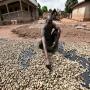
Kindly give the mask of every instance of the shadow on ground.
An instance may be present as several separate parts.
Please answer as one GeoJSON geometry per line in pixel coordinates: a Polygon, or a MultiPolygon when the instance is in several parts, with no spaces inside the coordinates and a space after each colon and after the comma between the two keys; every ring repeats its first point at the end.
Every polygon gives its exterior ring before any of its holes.
{"type": "Polygon", "coordinates": [[[28,48],[24,50],[20,53],[18,61],[19,61],[20,68],[25,70],[25,68],[26,70],[29,65],[29,61],[32,60],[30,59],[35,57],[32,57],[36,55],[36,53],[33,49],[29,48],[28,48]]]}
{"type": "MultiPolygon", "coordinates": [[[[58,51],[61,55],[62,53],[64,57],[72,61],[78,62],[80,65],[86,69],[87,70],[80,75],[81,76],[83,77],[83,83],[81,83],[81,85],[89,89],[90,89],[90,85],[89,87],[90,81],[90,56],[88,56],[77,54],[77,50],[74,49],[67,51],[64,50],[64,44],[62,43],[63,44],[59,44],[58,51]]],[[[20,64],[21,68],[26,69],[28,66],[28,62],[30,59],[31,58],[32,58],[34,54],[35,57],[36,52],[33,52],[35,51],[30,48],[28,48],[26,49],[20,53],[19,58],[19,66],[20,64]]]]}
{"type": "Polygon", "coordinates": [[[69,51],[64,51],[64,44],[59,44],[59,45],[58,49],[59,53],[63,54],[64,57],[72,61],[76,61],[77,62],[81,65],[83,66],[81,67],[83,67],[87,70],[85,72],[80,75],[81,76],[82,76],[84,80],[83,79],[83,83],[81,83],[82,86],[87,88],[90,89],[90,85],[89,87],[90,83],[90,56],[80,55],[77,54],[77,50],[73,49],[69,51]]]}

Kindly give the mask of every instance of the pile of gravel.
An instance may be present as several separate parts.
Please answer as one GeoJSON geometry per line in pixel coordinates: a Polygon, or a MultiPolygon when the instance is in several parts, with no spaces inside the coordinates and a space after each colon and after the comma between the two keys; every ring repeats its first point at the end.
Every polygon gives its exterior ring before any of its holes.
{"type": "Polygon", "coordinates": [[[44,63],[44,59],[45,57],[41,50],[36,46],[38,46],[36,42],[35,43],[35,44],[27,40],[23,41],[10,40],[4,39],[0,39],[0,89],[5,90],[89,90],[89,89],[82,86],[81,83],[83,84],[83,79],[81,76],[82,73],[86,71],[86,69],[77,62],[76,61],[72,61],[64,57],[64,55],[57,52],[54,54],[49,54],[51,65],[52,63],[52,72],[48,72],[50,71],[45,67],[44,63]]]}
{"type": "Polygon", "coordinates": [[[41,36],[41,30],[39,26],[35,27],[32,25],[34,27],[31,27],[31,25],[25,25],[23,26],[22,26],[12,30],[13,33],[18,35],[19,37],[30,38],[34,38],[34,39],[42,37],[41,36]]]}

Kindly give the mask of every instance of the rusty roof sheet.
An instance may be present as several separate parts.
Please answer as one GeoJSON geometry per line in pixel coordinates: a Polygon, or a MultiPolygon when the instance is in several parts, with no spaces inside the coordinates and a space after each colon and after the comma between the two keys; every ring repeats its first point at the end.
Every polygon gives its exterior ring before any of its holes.
{"type": "Polygon", "coordinates": [[[74,8],[83,4],[87,2],[89,2],[90,4],[90,1],[83,1],[73,6],[72,8],[74,8]]]}
{"type": "Polygon", "coordinates": [[[30,2],[37,6],[38,6],[38,4],[36,0],[29,0],[30,2]]]}
{"type": "MultiPolygon", "coordinates": [[[[29,0],[30,2],[36,6],[38,6],[37,0],[29,0]]],[[[0,2],[6,1],[8,0],[0,0],[0,2]]]]}
{"type": "Polygon", "coordinates": [[[0,2],[2,1],[4,0],[0,0],[0,2]]]}

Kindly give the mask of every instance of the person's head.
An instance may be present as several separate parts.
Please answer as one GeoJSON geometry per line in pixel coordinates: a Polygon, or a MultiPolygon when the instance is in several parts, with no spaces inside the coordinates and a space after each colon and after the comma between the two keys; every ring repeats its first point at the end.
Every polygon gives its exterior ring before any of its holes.
{"type": "Polygon", "coordinates": [[[53,19],[51,18],[53,17],[49,16],[48,17],[46,21],[46,23],[51,24],[52,24],[53,19]]]}

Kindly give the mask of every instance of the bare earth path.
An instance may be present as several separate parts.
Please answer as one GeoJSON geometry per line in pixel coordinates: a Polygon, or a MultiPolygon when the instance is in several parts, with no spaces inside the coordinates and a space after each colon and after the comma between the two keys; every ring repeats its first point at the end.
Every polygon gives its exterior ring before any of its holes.
{"type": "Polygon", "coordinates": [[[83,42],[90,43],[90,22],[80,22],[72,20],[67,19],[63,19],[61,23],[62,31],[62,39],[73,42],[80,42],[78,43],[83,42]],[[82,27],[83,24],[87,25],[88,29],[89,30],[80,29],[76,29],[75,26],[80,26],[81,25],[82,27]]]}
{"type": "Polygon", "coordinates": [[[4,38],[15,39],[20,39],[17,35],[12,33],[11,31],[14,29],[18,28],[19,27],[23,25],[8,25],[6,26],[0,26],[0,37],[4,38]]]}
{"type": "MultiPolygon", "coordinates": [[[[78,42],[85,42],[89,44],[90,42],[90,31],[88,31],[81,29],[76,29],[75,30],[74,25],[84,24],[81,22],[81,23],[79,22],[67,19],[64,19],[60,22],[54,22],[57,23],[58,27],[59,25],[62,31],[61,36],[61,37],[60,39],[64,41],[73,42],[77,43],[78,42]]],[[[33,24],[16,25],[1,26],[0,27],[0,37],[12,39],[20,39],[22,38],[18,37],[18,35],[11,32],[11,31],[15,29],[18,31],[20,31],[19,33],[25,34],[23,33],[25,33],[27,37],[27,38],[31,39],[29,38],[33,39],[36,38],[34,39],[40,38],[40,33],[42,32],[40,32],[42,27],[44,26],[45,21],[42,20],[38,21],[36,24],[36,22],[33,24]],[[27,33],[32,33],[28,35],[27,33]],[[18,28],[20,29],[16,29],[17,28],[18,28]],[[31,27],[31,32],[30,30],[31,27]],[[19,28],[20,27],[22,28],[19,28]]],[[[85,21],[86,26],[87,24],[90,29],[90,23],[86,23],[85,21]]],[[[22,39],[24,39],[23,37],[22,39]]]]}

